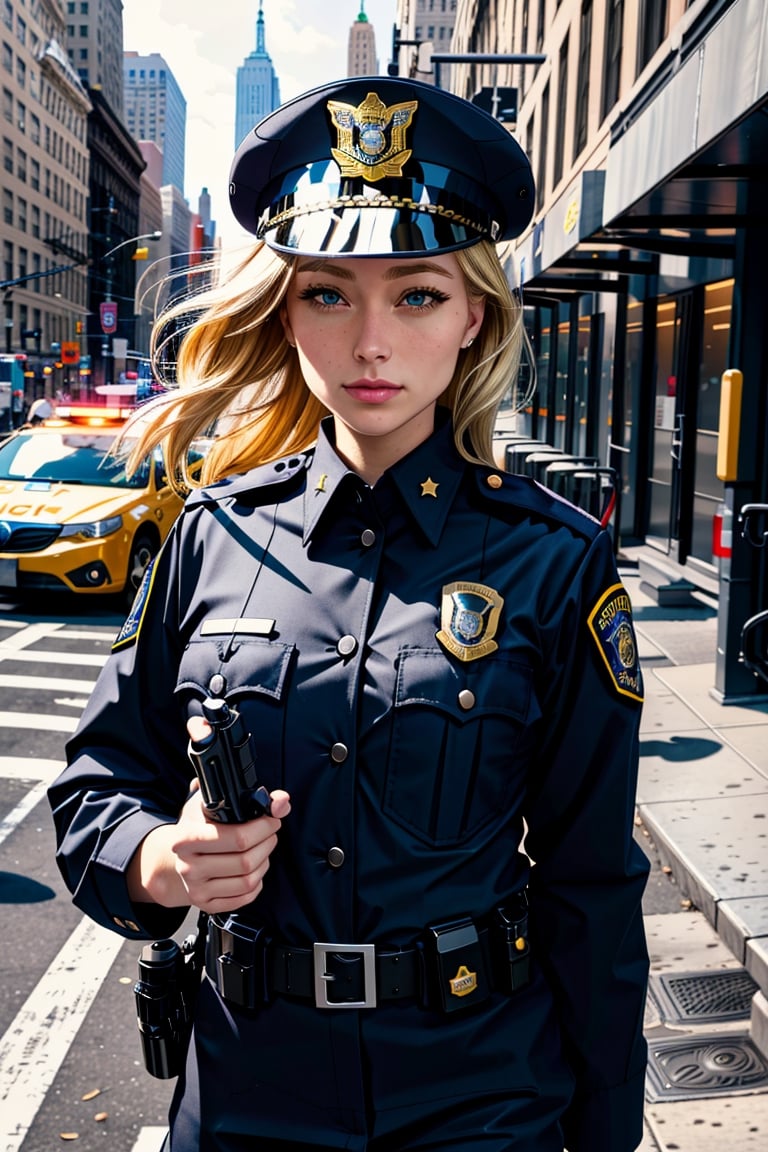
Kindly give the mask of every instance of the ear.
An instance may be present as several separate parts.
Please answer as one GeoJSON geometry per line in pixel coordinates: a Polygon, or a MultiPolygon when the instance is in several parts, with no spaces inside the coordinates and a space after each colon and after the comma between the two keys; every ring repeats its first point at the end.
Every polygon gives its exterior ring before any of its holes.
{"type": "Polygon", "coordinates": [[[468,320],[466,325],[462,342],[462,346],[466,347],[468,342],[473,340],[480,330],[484,318],[486,299],[484,295],[470,298],[468,309],[468,320]]]}

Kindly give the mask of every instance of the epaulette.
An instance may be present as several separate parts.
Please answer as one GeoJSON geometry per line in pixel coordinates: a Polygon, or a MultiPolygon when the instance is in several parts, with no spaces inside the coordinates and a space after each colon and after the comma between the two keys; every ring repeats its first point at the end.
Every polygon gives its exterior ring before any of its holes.
{"type": "Polygon", "coordinates": [[[246,472],[233,475],[194,491],[187,497],[184,507],[185,512],[199,505],[228,500],[238,500],[251,495],[259,503],[268,503],[276,490],[281,490],[286,494],[290,489],[290,485],[303,477],[311,461],[313,451],[294,454],[273,462],[259,466],[246,472]]]}
{"type": "Polygon", "coordinates": [[[481,466],[474,470],[476,482],[482,496],[509,509],[522,509],[566,527],[589,540],[593,539],[601,529],[599,521],[589,514],[527,476],[504,472],[481,466]]]}

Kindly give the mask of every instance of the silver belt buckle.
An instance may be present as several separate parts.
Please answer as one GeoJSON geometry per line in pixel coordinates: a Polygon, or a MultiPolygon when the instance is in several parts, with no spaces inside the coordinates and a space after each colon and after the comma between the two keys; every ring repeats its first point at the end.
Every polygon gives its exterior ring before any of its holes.
{"type": "Polygon", "coordinates": [[[371,944],[345,944],[317,942],[313,944],[313,953],[315,1004],[319,1008],[350,1009],[376,1008],[375,946],[371,944]],[[363,961],[364,988],[365,998],[360,1001],[333,1002],[328,999],[328,984],[336,978],[326,970],[326,957],[329,953],[362,955],[363,961]]]}

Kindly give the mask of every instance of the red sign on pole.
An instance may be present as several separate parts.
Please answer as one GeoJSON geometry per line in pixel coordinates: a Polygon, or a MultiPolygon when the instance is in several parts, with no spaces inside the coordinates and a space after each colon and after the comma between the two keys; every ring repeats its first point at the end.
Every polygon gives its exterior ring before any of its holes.
{"type": "Polygon", "coordinates": [[[118,307],[117,302],[110,301],[100,302],[100,318],[102,330],[104,334],[113,334],[117,329],[117,325],[118,307]]]}
{"type": "Polygon", "coordinates": [[[61,345],[61,360],[63,364],[72,365],[78,364],[80,359],[80,346],[78,342],[71,341],[63,341],[61,345]]]}

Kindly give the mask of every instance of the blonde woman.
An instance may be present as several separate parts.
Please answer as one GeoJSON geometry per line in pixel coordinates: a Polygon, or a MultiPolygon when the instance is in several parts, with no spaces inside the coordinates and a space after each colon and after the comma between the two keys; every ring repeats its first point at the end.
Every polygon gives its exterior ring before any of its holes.
{"type": "Polygon", "coordinates": [[[533,210],[528,161],[500,123],[455,96],[415,82],[377,77],[341,81],[299,97],[256,127],[233,161],[231,199],[234,215],[258,238],[254,250],[225,283],[171,310],[155,331],[155,358],[180,340],[177,390],[141,428],[134,459],[161,442],[179,483],[188,445],[218,417],[220,431],[205,461],[204,474],[140,591],[68,750],[68,767],[51,788],[62,872],[84,912],[136,941],[172,936],[192,907],[201,911],[205,967],[171,1110],[168,1146],[173,1152],[314,1149],[489,1152],[631,1152],[641,1141],[645,1054],[642,1023],[647,964],[640,905],[648,865],[631,837],[642,685],[628,599],[616,573],[610,540],[597,523],[526,479],[498,472],[490,447],[496,411],[516,381],[523,322],[495,247],[524,231],[533,210]],[[207,747],[215,699],[253,735],[258,778],[271,794],[264,814],[196,788],[185,749],[207,747]]]}

